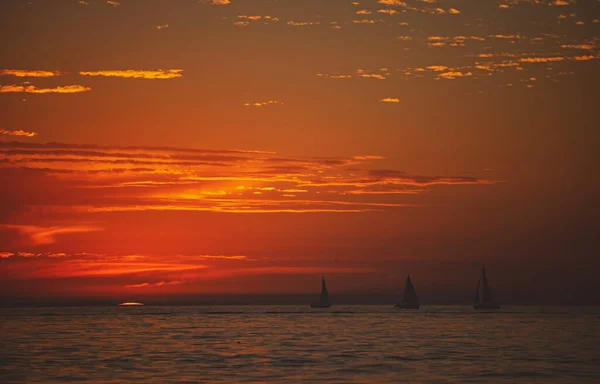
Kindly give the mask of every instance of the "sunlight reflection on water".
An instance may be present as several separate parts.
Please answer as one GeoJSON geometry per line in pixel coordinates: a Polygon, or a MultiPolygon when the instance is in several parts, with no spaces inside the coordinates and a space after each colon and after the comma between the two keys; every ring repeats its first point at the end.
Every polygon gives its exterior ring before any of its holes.
{"type": "Polygon", "coordinates": [[[390,382],[592,382],[600,378],[600,308],[528,307],[507,307],[496,313],[477,313],[469,307],[449,306],[429,306],[417,311],[401,311],[390,307],[368,306],[341,306],[326,310],[312,310],[306,307],[287,306],[147,307],[116,307],[1,309],[2,339],[0,374],[3,383],[126,382],[139,383],[256,382],[353,382],[357,383],[390,382]]]}

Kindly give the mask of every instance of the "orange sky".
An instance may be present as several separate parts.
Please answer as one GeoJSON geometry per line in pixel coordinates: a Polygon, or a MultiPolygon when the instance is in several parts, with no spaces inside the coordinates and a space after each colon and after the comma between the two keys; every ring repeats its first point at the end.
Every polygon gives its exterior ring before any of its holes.
{"type": "Polygon", "coordinates": [[[218,294],[309,293],[319,289],[320,275],[327,275],[331,293],[400,293],[403,278],[410,272],[417,287],[430,302],[440,298],[439,292],[468,301],[481,264],[485,262],[500,301],[527,301],[555,297],[560,302],[577,301],[598,284],[590,272],[598,267],[598,132],[600,3],[580,0],[499,0],[477,3],[465,0],[275,1],[7,0],[0,3],[0,20],[6,47],[0,54],[0,301],[8,302],[23,298],[101,297],[123,301],[160,296],[218,294]],[[578,282],[565,290],[564,277],[578,282]]]}

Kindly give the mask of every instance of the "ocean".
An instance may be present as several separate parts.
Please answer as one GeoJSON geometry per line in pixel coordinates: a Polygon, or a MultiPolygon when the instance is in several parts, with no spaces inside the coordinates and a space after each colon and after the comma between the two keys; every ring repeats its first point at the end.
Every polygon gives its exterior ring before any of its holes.
{"type": "Polygon", "coordinates": [[[0,383],[13,383],[243,383],[454,383],[477,382],[568,383],[600,382],[600,307],[550,307],[508,306],[493,312],[478,312],[467,306],[424,306],[419,310],[398,310],[390,306],[335,306],[327,310],[316,310],[303,306],[170,306],[114,307],[28,308],[0,309],[0,383]]]}

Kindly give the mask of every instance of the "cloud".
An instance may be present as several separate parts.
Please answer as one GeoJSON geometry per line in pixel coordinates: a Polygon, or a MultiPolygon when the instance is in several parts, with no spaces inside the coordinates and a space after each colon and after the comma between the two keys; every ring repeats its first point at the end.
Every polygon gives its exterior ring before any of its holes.
{"type": "Polygon", "coordinates": [[[390,74],[387,68],[382,68],[377,72],[379,73],[373,73],[373,71],[363,70],[365,69],[360,69],[356,70],[356,73],[357,77],[368,78],[372,78],[380,80],[385,80],[390,74]]]}
{"type": "Polygon", "coordinates": [[[575,55],[574,60],[579,61],[585,61],[590,60],[597,59],[600,57],[596,56],[590,55],[585,55],[583,56],[576,56],[575,55]]]}
{"type": "Polygon", "coordinates": [[[113,6],[113,7],[117,7],[121,4],[120,3],[116,1],[106,0],[106,3],[113,6]]]}
{"type": "Polygon", "coordinates": [[[398,103],[401,101],[397,98],[388,97],[380,100],[381,102],[388,103],[398,103]]]}
{"type": "Polygon", "coordinates": [[[481,180],[475,177],[459,176],[430,176],[410,175],[402,171],[390,170],[370,170],[369,175],[376,180],[380,182],[376,184],[381,184],[382,181],[398,185],[422,186],[443,185],[449,185],[490,184],[495,183],[487,180],[481,180]]]}
{"type": "Polygon", "coordinates": [[[520,57],[519,62],[528,63],[541,63],[556,62],[565,60],[565,58],[563,57],[524,57],[526,58],[521,58],[520,57]]]}
{"type": "Polygon", "coordinates": [[[65,253],[56,259],[48,254],[32,253],[30,257],[27,252],[0,252],[1,263],[12,273],[4,275],[4,282],[26,281],[28,288],[33,290],[40,279],[49,282],[45,288],[46,294],[56,288],[60,289],[62,283],[67,282],[69,292],[73,292],[73,285],[78,284],[77,292],[95,292],[99,288],[104,292],[117,292],[122,295],[124,288],[138,294],[151,293],[198,292],[200,284],[207,283],[213,285],[220,279],[230,279],[234,277],[276,275],[284,275],[353,274],[374,272],[376,268],[364,266],[360,263],[348,263],[339,266],[317,260],[299,261],[264,258],[253,259],[252,263],[232,263],[226,260],[212,260],[198,259],[193,255],[139,254],[65,253]]]}
{"type": "Polygon", "coordinates": [[[6,86],[0,86],[0,93],[32,93],[36,94],[59,93],[79,93],[93,90],[91,88],[79,85],[60,86],[53,88],[38,88],[32,85],[8,85],[6,86]]]}
{"type": "Polygon", "coordinates": [[[175,280],[176,281],[161,281],[154,283],[148,283],[146,282],[137,284],[127,285],[123,287],[125,288],[150,288],[161,287],[167,285],[177,285],[184,284],[182,283],[184,282],[175,280]]]}
{"type": "Polygon", "coordinates": [[[270,101],[265,101],[249,102],[245,103],[244,106],[249,107],[261,107],[273,105],[280,105],[285,103],[281,101],[272,100],[268,100],[270,101]]]}
{"type": "Polygon", "coordinates": [[[400,189],[378,190],[371,190],[362,189],[358,190],[352,190],[345,192],[349,194],[360,195],[413,195],[420,194],[426,191],[422,189],[400,189]]]}
{"type": "MultiPolygon", "coordinates": [[[[160,276],[155,283],[147,283],[148,285],[153,284],[157,286],[172,285],[180,285],[176,283],[166,284],[169,282],[182,280],[169,279],[170,275],[194,272],[205,270],[210,266],[193,259],[189,259],[185,256],[171,257],[164,257],[164,255],[120,255],[89,253],[67,253],[58,258],[54,258],[49,254],[36,254],[32,257],[24,257],[23,252],[19,252],[8,258],[9,261],[14,260],[22,267],[14,270],[12,276],[24,278],[34,278],[53,279],[87,277],[121,278],[130,282],[132,277],[147,276],[145,277],[160,276]]],[[[139,285],[138,288],[145,287],[139,284],[127,284],[131,285],[139,285]]]]}
{"type": "Polygon", "coordinates": [[[268,15],[264,16],[256,15],[238,15],[237,18],[238,20],[233,23],[234,26],[244,27],[248,26],[252,23],[259,23],[268,24],[272,22],[279,22],[279,19],[277,17],[273,17],[268,15]]]}
{"type": "Polygon", "coordinates": [[[393,6],[400,6],[404,7],[408,6],[406,2],[398,0],[378,0],[377,3],[393,6]]]}
{"type": "Polygon", "coordinates": [[[316,22],[310,21],[300,22],[292,21],[288,21],[286,24],[294,26],[305,26],[318,25],[321,23],[317,21],[316,22]]]}
{"type": "Polygon", "coordinates": [[[206,259],[219,260],[248,260],[248,257],[243,255],[195,255],[194,258],[206,259]]]}
{"type": "Polygon", "coordinates": [[[200,3],[214,5],[226,5],[231,4],[231,1],[229,0],[201,0],[200,3]]]}
{"type": "Polygon", "coordinates": [[[0,70],[0,76],[3,75],[21,77],[48,77],[59,76],[61,73],[57,71],[35,70],[28,70],[8,69],[0,70]]]}
{"type": "Polygon", "coordinates": [[[351,75],[332,75],[320,73],[318,73],[317,76],[320,77],[328,79],[349,79],[353,76],[351,75]]]}
{"type": "Polygon", "coordinates": [[[554,5],[555,6],[564,6],[569,5],[575,3],[575,0],[554,0],[549,3],[550,6],[554,5]]]}
{"type": "Polygon", "coordinates": [[[353,159],[360,160],[384,160],[385,158],[384,156],[374,155],[362,155],[358,156],[354,156],[353,159]]]}
{"type": "Polygon", "coordinates": [[[112,70],[90,71],[85,71],[79,72],[80,75],[85,76],[93,76],[116,77],[125,78],[148,79],[168,79],[179,78],[183,76],[183,69],[171,69],[165,70],[159,69],[157,70],[112,70]]]}
{"type": "Polygon", "coordinates": [[[597,45],[587,44],[565,44],[561,45],[561,48],[570,49],[574,49],[591,50],[597,47],[595,46],[597,45]]]}
{"type": "Polygon", "coordinates": [[[21,130],[8,130],[0,129],[0,135],[15,136],[29,137],[33,137],[37,135],[37,133],[35,132],[28,132],[21,130]]]}
{"type": "Polygon", "coordinates": [[[472,76],[472,72],[464,72],[466,73],[455,71],[452,71],[448,72],[440,73],[437,77],[437,78],[442,79],[455,79],[458,77],[467,77],[472,76]]]}
{"type": "Polygon", "coordinates": [[[497,39],[516,40],[523,38],[518,34],[508,35],[500,34],[496,34],[494,35],[489,35],[488,37],[497,39]]]}
{"type": "Polygon", "coordinates": [[[448,69],[448,67],[443,65],[434,65],[426,67],[426,68],[432,71],[438,72],[442,72],[448,69]]]}
{"type": "Polygon", "coordinates": [[[358,20],[353,20],[353,23],[358,24],[374,24],[383,22],[383,20],[379,19],[362,19],[358,20]]]}
{"type": "MultiPolygon", "coordinates": [[[[5,181],[5,204],[13,209],[26,206],[30,209],[41,209],[63,213],[82,213],[156,211],[192,211],[226,213],[305,213],[328,212],[342,213],[379,211],[415,205],[405,201],[378,201],[378,195],[401,196],[397,191],[402,186],[428,187],[437,185],[488,184],[493,182],[486,180],[457,178],[449,176],[411,176],[400,171],[383,173],[369,169],[374,164],[384,159],[380,155],[362,155],[343,157],[286,157],[261,151],[243,150],[226,150],[220,151],[183,148],[155,147],[110,147],[82,145],[0,142],[0,178],[5,181]],[[357,190],[369,190],[374,188],[382,192],[358,194],[347,192],[357,190]],[[24,196],[22,192],[24,187],[31,192],[24,196]],[[295,198],[301,192],[302,198],[295,198]]],[[[396,98],[388,98],[389,103],[396,98]]]]}
{"type": "MultiPolygon", "coordinates": [[[[249,15],[238,15],[237,18],[241,19],[245,19],[253,21],[255,21],[259,20],[263,18],[263,16],[255,15],[247,16],[249,15]]],[[[270,18],[269,16],[268,18],[270,18]]]]}
{"type": "Polygon", "coordinates": [[[64,234],[80,233],[100,231],[103,229],[95,226],[81,225],[75,225],[59,227],[55,226],[49,227],[30,225],[19,225],[1,224],[0,228],[15,230],[21,234],[29,238],[33,245],[38,245],[51,244],[56,242],[56,236],[64,234]]]}

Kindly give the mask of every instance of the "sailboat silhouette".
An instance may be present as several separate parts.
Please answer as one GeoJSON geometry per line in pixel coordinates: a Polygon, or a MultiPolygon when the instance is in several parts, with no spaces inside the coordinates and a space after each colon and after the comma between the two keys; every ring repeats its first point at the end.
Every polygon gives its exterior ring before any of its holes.
{"type": "Polygon", "coordinates": [[[406,281],[403,299],[401,303],[395,305],[396,308],[407,309],[418,309],[420,306],[419,300],[414,287],[412,283],[410,275],[408,275],[406,281]]]}
{"type": "Polygon", "coordinates": [[[482,267],[482,274],[478,282],[474,300],[474,309],[499,309],[500,305],[493,301],[492,295],[487,278],[485,268],[486,267],[482,267]]]}
{"type": "Polygon", "coordinates": [[[311,308],[330,308],[331,306],[329,299],[328,292],[326,284],[324,277],[322,277],[322,287],[319,301],[313,302],[311,304],[311,308]]]}

